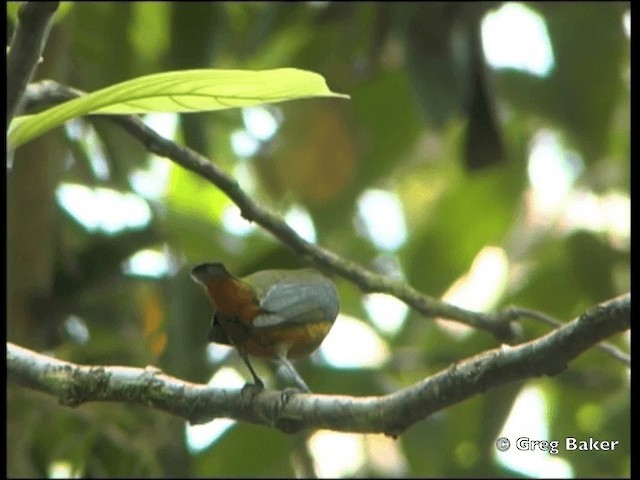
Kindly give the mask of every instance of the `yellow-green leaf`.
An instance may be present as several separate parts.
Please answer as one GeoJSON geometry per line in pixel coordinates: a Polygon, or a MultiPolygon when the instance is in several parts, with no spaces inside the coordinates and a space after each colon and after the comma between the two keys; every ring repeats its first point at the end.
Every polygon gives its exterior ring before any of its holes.
{"type": "Polygon", "coordinates": [[[191,70],[167,72],[140,77],[111,86],[61,104],[34,115],[16,118],[10,128],[8,139],[9,147],[13,149],[75,117],[90,114],[141,114],[155,112],[199,112],[244,107],[310,97],[332,97],[349,98],[348,95],[331,92],[322,76],[316,73],[292,68],[254,71],[244,70],[191,70]]]}

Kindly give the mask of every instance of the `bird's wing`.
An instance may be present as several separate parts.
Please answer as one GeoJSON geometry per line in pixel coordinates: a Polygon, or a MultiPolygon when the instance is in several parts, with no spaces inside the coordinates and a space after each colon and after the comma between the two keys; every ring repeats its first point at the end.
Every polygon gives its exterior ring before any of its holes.
{"type": "Polygon", "coordinates": [[[281,325],[287,323],[297,323],[333,321],[337,315],[339,307],[339,300],[337,292],[332,282],[320,274],[312,271],[303,271],[303,274],[283,275],[264,289],[261,293],[261,300],[260,305],[265,312],[254,319],[253,323],[254,327],[263,327],[281,325]]]}

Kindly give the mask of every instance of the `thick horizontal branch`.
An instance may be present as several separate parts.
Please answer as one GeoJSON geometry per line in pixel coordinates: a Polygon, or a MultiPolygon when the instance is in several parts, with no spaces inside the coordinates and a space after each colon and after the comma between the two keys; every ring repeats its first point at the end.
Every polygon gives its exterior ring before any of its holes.
{"type": "MultiPolygon", "coordinates": [[[[380,292],[393,295],[427,317],[441,317],[451,319],[490,332],[500,341],[514,343],[518,337],[518,327],[511,322],[521,315],[517,310],[509,309],[495,313],[473,312],[441,301],[420,292],[406,283],[371,271],[352,261],[322,247],[304,240],[277,214],[257,203],[239,187],[238,183],[208,159],[196,152],[164,138],[148,127],[137,116],[101,116],[117,123],[149,151],[172,161],[208,180],[226,194],[239,208],[243,217],[260,225],[295,252],[321,269],[337,274],[353,282],[364,292],[380,292]]],[[[52,81],[43,81],[28,86],[26,94],[29,107],[35,107],[63,101],[81,96],[84,92],[64,86],[52,81]]]]}
{"type": "Polygon", "coordinates": [[[139,403],[179,416],[193,423],[201,423],[222,417],[275,427],[289,433],[308,428],[365,433],[383,433],[396,436],[417,422],[434,413],[493,388],[543,375],[556,375],[566,368],[569,362],[607,337],[624,331],[630,327],[630,295],[626,294],[594,307],[573,321],[535,340],[513,347],[494,349],[453,365],[447,369],[396,393],[378,397],[356,397],[264,391],[222,389],[189,383],[167,375],[153,368],[141,369],[125,367],[81,366],[48,357],[9,343],[7,347],[7,370],[9,378],[22,385],[56,396],[63,405],[75,406],[92,401],[115,401],[139,403]]]}

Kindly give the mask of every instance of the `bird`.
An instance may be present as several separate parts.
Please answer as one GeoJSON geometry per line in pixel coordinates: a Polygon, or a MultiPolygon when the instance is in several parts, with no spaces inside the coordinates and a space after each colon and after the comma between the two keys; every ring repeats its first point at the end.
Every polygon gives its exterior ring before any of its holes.
{"type": "Polygon", "coordinates": [[[211,327],[208,334],[208,341],[234,346],[250,371],[255,385],[264,389],[264,384],[255,371],[249,359],[249,355],[278,360],[288,369],[298,386],[305,392],[311,391],[287,358],[308,355],[318,348],[332,327],[339,311],[340,303],[338,292],[333,282],[319,271],[309,268],[293,270],[261,270],[242,278],[236,278],[219,262],[198,264],[191,271],[191,278],[203,287],[214,310],[211,327]]]}

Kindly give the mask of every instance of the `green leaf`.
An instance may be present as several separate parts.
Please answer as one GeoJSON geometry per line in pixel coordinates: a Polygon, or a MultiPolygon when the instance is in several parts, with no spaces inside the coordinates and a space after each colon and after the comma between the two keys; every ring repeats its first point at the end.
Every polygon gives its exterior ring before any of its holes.
{"type": "Polygon", "coordinates": [[[199,112],[244,107],[310,97],[329,97],[350,98],[346,95],[330,92],[322,75],[311,72],[292,68],[256,71],[238,70],[190,70],[167,72],[140,77],[111,86],[61,104],[35,115],[18,118],[12,123],[8,138],[9,147],[13,149],[75,117],[90,114],[141,114],[155,112],[199,112]]]}

